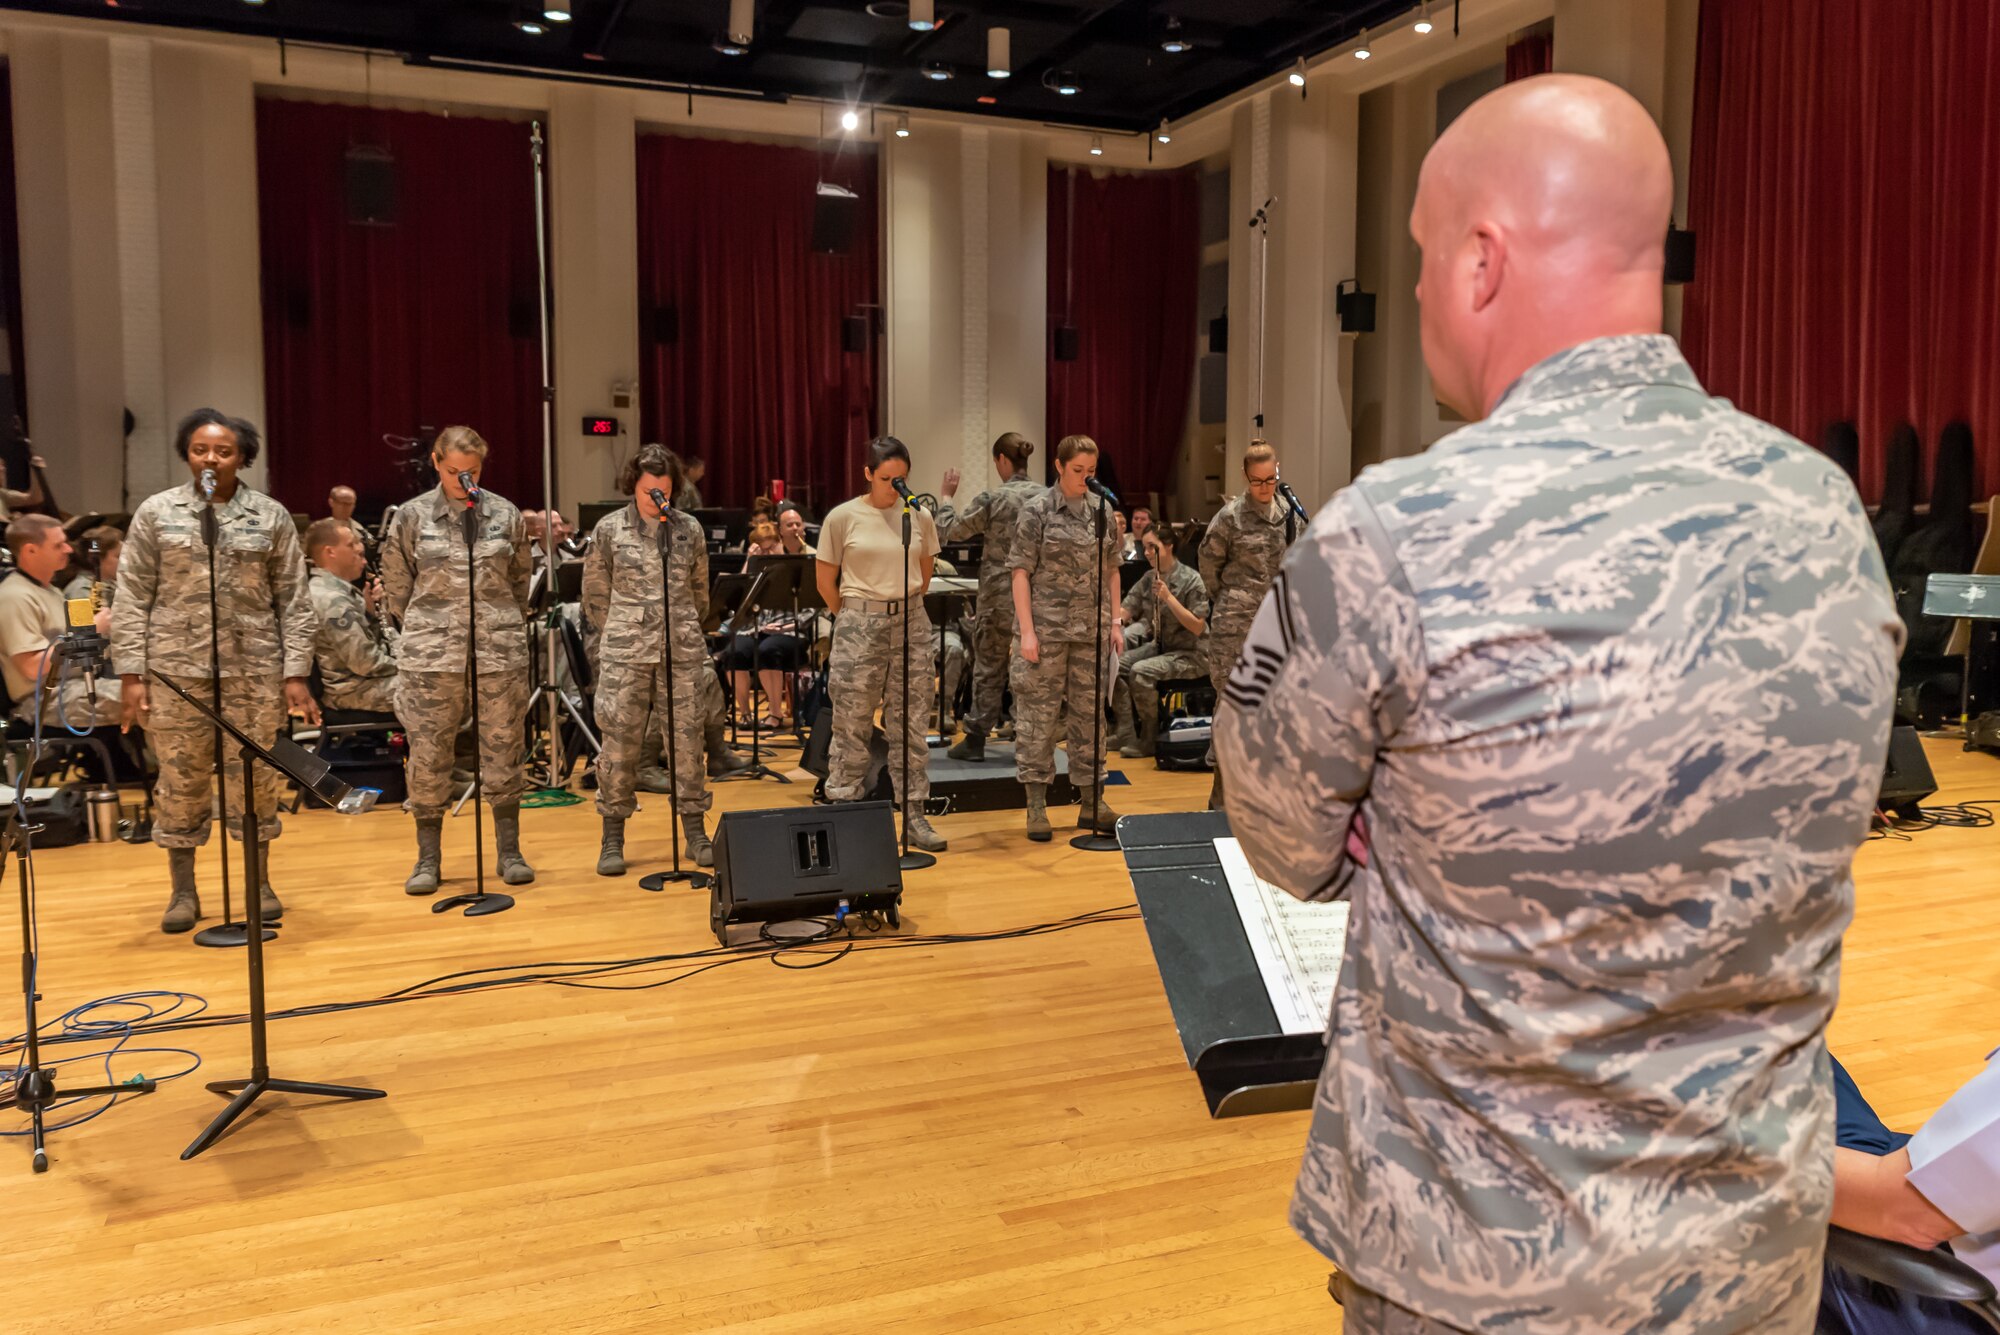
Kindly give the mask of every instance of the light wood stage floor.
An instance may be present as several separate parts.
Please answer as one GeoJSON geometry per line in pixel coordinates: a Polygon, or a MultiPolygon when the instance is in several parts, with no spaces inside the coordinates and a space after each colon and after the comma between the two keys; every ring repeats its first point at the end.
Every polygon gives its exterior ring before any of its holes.
{"type": "MultiPolygon", "coordinates": [[[[1140,922],[1128,919],[1040,937],[864,952],[803,972],[754,958],[651,990],[593,991],[537,985],[273,1023],[276,1075],[386,1087],[388,1099],[347,1105],[270,1095],[213,1150],[186,1164],[176,1155],[222,1104],[201,1082],[248,1073],[248,1031],[232,1026],[159,1039],[200,1051],[203,1069],[52,1139],[52,1171],[32,1177],[24,1139],[0,1143],[9,1219],[1,1328],[45,1332],[130,1331],[879,1332],[1270,1332],[1338,1329],[1323,1263],[1284,1223],[1305,1113],[1212,1122],[1183,1058],[1140,922]]],[[[481,919],[438,917],[399,889],[412,857],[410,820],[399,811],[289,818],[273,864],[289,914],[268,959],[273,1008],[369,998],[465,967],[696,951],[711,946],[704,894],[595,876],[596,816],[589,805],[525,813],[525,845],[541,874],[513,911],[481,919]]],[[[1834,1046],[1893,1126],[1912,1127],[1984,1060],[2000,1008],[2000,831],[1941,829],[1864,848],[1834,1046]]],[[[44,1018],[94,998],[150,988],[189,991],[228,1013],[245,1007],[244,955],[159,934],[166,868],[160,851],[113,844],[40,853],[44,1018]]],[[[953,851],[906,882],[905,932],[992,932],[1133,902],[1120,857],[1025,842],[1018,811],[943,819],[953,851]]],[[[1209,780],[1130,761],[1113,803],[1126,813],[1195,809],[1209,780]]],[[[2000,796],[2000,760],[1930,743],[1946,800],[2000,796]]],[[[806,802],[809,784],[718,784],[718,811],[806,802]]],[[[653,796],[633,827],[633,852],[665,856],[666,799],[653,796]]],[[[470,813],[447,826],[447,876],[470,878],[470,813]]],[[[120,1057],[118,1077],[175,1069],[176,1057],[120,1057]]],[[[10,867],[0,949],[18,932],[10,867]]],[[[207,908],[217,897],[212,847],[201,863],[207,908]]]]}

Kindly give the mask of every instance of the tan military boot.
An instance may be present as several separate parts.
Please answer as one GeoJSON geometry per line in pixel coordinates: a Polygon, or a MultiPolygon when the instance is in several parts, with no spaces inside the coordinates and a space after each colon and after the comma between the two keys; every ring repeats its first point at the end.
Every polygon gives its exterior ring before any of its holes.
{"type": "Polygon", "coordinates": [[[1026,822],[1027,837],[1034,842],[1049,842],[1052,837],[1052,828],[1049,821],[1046,808],[1047,784],[1030,783],[1025,785],[1027,797],[1026,822]]]}
{"type": "Polygon", "coordinates": [[[194,927],[201,914],[195,879],[195,850],[191,848],[169,848],[168,853],[172,889],[170,901],[161,922],[161,931],[172,934],[187,932],[194,927]]]}
{"type": "Polygon", "coordinates": [[[610,877],[621,876],[627,871],[624,855],[624,818],[605,816],[602,823],[600,854],[596,867],[597,875],[610,877]]]}

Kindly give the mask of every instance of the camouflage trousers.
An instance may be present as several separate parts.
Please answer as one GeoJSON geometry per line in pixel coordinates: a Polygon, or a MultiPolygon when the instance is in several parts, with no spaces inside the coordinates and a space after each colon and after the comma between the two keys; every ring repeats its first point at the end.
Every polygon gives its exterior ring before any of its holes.
{"type": "MultiPolygon", "coordinates": [[[[667,723],[667,675],[664,663],[632,664],[606,661],[600,665],[595,686],[595,713],[601,732],[602,750],[597,761],[597,810],[603,816],[623,819],[634,814],[636,772],[647,756],[663,752],[667,723]]],[[[701,675],[698,665],[677,661],[672,699],[675,725],[675,802],[680,815],[707,813],[712,799],[704,780],[703,736],[705,724],[701,675]]]]}
{"type": "Polygon", "coordinates": [[[984,733],[990,733],[998,726],[1010,673],[1011,644],[1015,633],[1015,621],[1010,583],[1002,582],[990,586],[982,581],[976,605],[977,615],[973,628],[972,645],[973,696],[971,713],[967,717],[968,724],[984,733]]]}
{"type": "Polygon", "coordinates": [[[1342,1308],[1343,1335],[1468,1335],[1462,1329],[1435,1321],[1400,1306],[1372,1291],[1360,1287],[1343,1272],[1336,1271],[1332,1280],[1332,1289],[1342,1308]]]}
{"type": "Polygon", "coordinates": [[[1241,653],[1248,631],[1247,625],[1239,629],[1221,630],[1211,623],[1208,634],[1202,640],[1207,671],[1211,682],[1218,694],[1218,702],[1229,675],[1241,653]]]}
{"type": "MultiPolygon", "coordinates": [[[[1097,680],[1093,643],[1039,642],[1039,664],[1030,664],[1014,649],[1010,680],[1014,701],[1017,770],[1022,784],[1051,784],[1055,778],[1054,751],[1058,713],[1066,702],[1066,727],[1070,780],[1081,790],[1102,782],[1104,775],[1102,744],[1109,732],[1101,726],[1094,727],[1093,710],[1097,680]]],[[[1107,701],[1113,688],[1113,670],[1107,646],[1102,685],[1107,701]]]]}
{"type": "MultiPolygon", "coordinates": [[[[206,845],[213,813],[214,724],[163,684],[151,683],[151,714],[145,730],[159,762],[159,775],[154,794],[154,841],[164,848],[191,848],[206,845]]],[[[273,676],[222,678],[222,715],[256,741],[267,745],[277,737],[285,716],[282,679],[273,676]]],[[[223,740],[225,760],[224,802],[225,824],[232,836],[241,839],[243,775],[239,744],[225,733],[223,740]]],[[[267,841],[277,838],[281,829],[276,813],[282,778],[271,766],[257,764],[255,802],[260,839],[267,841]]],[[[182,684],[204,703],[210,701],[211,681],[180,677],[182,684]]]]}
{"type": "Polygon", "coordinates": [[[1155,642],[1129,649],[1118,659],[1117,682],[1112,695],[1113,715],[1132,730],[1142,742],[1152,742],[1158,725],[1158,687],[1162,682],[1183,678],[1200,678],[1206,674],[1206,661],[1194,651],[1163,651],[1155,642]]]}
{"type": "Polygon", "coordinates": [[[397,676],[388,676],[363,679],[335,688],[323,688],[321,703],[324,709],[362,712],[395,713],[397,676]]]}
{"type": "MultiPolygon", "coordinates": [[[[450,778],[458,731],[470,718],[469,671],[398,673],[395,712],[406,731],[410,750],[406,774],[412,814],[419,819],[443,816],[455,795],[450,778]]],[[[518,800],[526,788],[523,754],[529,683],[526,668],[480,672],[480,727],[478,740],[484,797],[491,806],[518,800]]]]}
{"type": "Polygon", "coordinates": [[[969,664],[967,639],[958,626],[954,625],[943,629],[939,679],[940,691],[948,711],[956,713],[958,696],[969,664]]]}
{"type": "MultiPolygon", "coordinates": [[[[123,716],[120,678],[107,672],[97,681],[95,697],[88,694],[83,677],[73,674],[58,683],[58,672],[52,671],[45,681],[42,693],[42,714],[45,738],[54,729],[70,726],[79,729],[118,724],[123,716]]],[[[15,717],[32,725],[34,705],[32,695],[16,705],[15,717]]],[[[156,708],[159,694],[172,695],[171,691],[159,686],[155,699],[156,708]]]]}
{"type": "Polygon", "coordinates": [[[909,609],[909,644],[903,642],[902,613],[865,612],[851,605],[844,608],[835,622],[828,685],[832,706],[827,796],[834,801],[859,800],[866,780],[871,732],[877,707],[881,706],[889,753],[888,769],[900,803],[920,802],[929,796],[927,726],[927,708],[933,701],[934,627],[920,604],[909,609]],[[899,736],[908,742],[909,790],[904,792],[899,736]],[[902,707],[903,672],[907,663],[911,709],[906,720],[902,707]]]}

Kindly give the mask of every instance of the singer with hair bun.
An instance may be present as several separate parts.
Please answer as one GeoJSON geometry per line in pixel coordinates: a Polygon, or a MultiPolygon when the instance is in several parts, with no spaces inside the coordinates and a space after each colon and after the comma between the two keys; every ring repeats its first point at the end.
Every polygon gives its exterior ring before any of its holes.
{"type": "Polygon", "coordinates": [[[596,667],[595,709],[603,740],[597,763],[597,808],[603,821],[598,875],[624,875],[624,826],[636,808],[635,783],[650,727],[671,743],[673,796],[690,855],[699,867],[713,866],[713,850],[704,822],[712,800],[704,779],[705,684],[710,672],[702,621],[709,599],[706,534],[697,519],[670,504],[686,482],[683,462],[663,445],[646,444],[623,465],[617,489],[632,501],[596,524],[584,562],[582,604],[588,655],[596,667]],[[661,544],[663,533],[669,545],[667,571],[663,582],[661,544]],[[671,682],[665,647],[671,635],[671,682]]]}
{"type": "MultiPolygon", "coordinates": [[[[262,744],[275,740],[288,710],[317,724],[319,713],[308,689],[315,627],[304,557],[293,520],[284,505],[241,482],[238,472],[256,461],[261,441],[253,424],[205,407],[183,418],[175,434],[175,452],[189,467],[192,481],[145,499],[133,516],[117,568],[117,592],[110,620],[114,665],[121,678],[121,723],[144,728],[158,760],[153,839],[168,851],[172,892],[160,928],[169,934],[191,930],[201,915],[195,879],[195,850],[206,843],[212,818],[216,728],[197,710],[165,687],[154,693],[147,673],[156,668],[206,700],[219,695],[222,715],[262,744]],[[213,590],[205,516],[212,514],[215,528],[213,590]]],[[[260,889],[262,917],[274,921],[284,911],[268,880],[269,849],[281,831],[276,812],[280,777],[271,766],[258,767],[255,807],[264,856],[260,889]]],[[[235,746],[225,746],[224,823],[241,839],[241,761],[235,746]]]]}
{"type": "Polygon", "coordinates": [[[1035,445],[1017,432],[1006,432],[994,441],[990,454],[1001,485],[979,492],[961,512],[953,504],[961,480],[957,469],[947,469],[942,480],[937,523],[946,542],[984,538],[972,639],[974,674],[972,712],[965,720],[965,734],[948,752],[955,760],[984,761],[986,737],[999,725],[1009,667],[1011,643],[1015,629],[1009,552],[1022,507],[1046,489],[1028,474],[1035,445]]]}
{"type": "Polygon", "coordinates": [[[875,712],[880,706],[889,747],[889,776],[903,813],[908,844],[927,853],[945,851],[947,844],[930,825],[922,807],[929,794],[927,720],[935,666],[935,629],[921,601],[930,581],[940,544],[934,520],[924,508],[910,505],[911,541],[906,555],[902,537],[910,459],[908,448],[892,435],[869,441],[863,462],[867,491],[835,507],[825,518],[816,552],[816,585],[835,619],[828,681],[832,715],[826,794],[836,802],[863,798],[875,712]],[[912,682],[910,709],[904,710],[904,672],[912,682]]]}
{"type": "Polygon", "coordinates": [[[451,773],[456,737],[470,713],[470,659],[477,656],[482,794],[492,810],[499,871],[508,886],[531,883],[535,875],[519,847],[519,809],[526,782],[523,761],[524,727],[530,690],[527,619],[532,562],[523,515],[510,501],[477,486],[489,446],[470,426],[451,426],[438,433],[430,453],[440,484],[399,507],[381,543],[380,562],[385,611],[398,621],[396,711],[409,739],[407,782],[420,855],[404,888],[409,895],[429,895],[439,888],[442,821],[453,795],[451,773]],[[463,512],[470,506],[477,515],[471,563],[474,589],[468,591],[468,564],[463,512]],[[476,601],[477,624],[469,624],[476,601]]]}
{"type": "Polygon", "coordinates": [[[1110,683],[1124,642],[1114,612],[1119,607],[1117,535],[1107,513],[1099,520],[1109,501],[1092,493],[1100,451],[1088,435],[1063,437],[1056,449],[1057,481],[1022,508],[1009,556],[1017,633],[1010,672],[1017,732],[1016,755],[1020,779],[1027,791],[1028,838],[1043,843],[1053,837],[1046,811],[1047,788],[1054,778],[1054,745],[1058,716],[1066,702],[1069,774],[1081,795],[1078,828],[1111,834],[1119,817],[1104,800],[1103,730],[1096,714],[1098,671],[1110,683]],[[1094,661],[1100,649],[1108,655],[1103,665],[1094,661]],[[1106,587],[1099,593],[1100,570],[1106,587]]]}

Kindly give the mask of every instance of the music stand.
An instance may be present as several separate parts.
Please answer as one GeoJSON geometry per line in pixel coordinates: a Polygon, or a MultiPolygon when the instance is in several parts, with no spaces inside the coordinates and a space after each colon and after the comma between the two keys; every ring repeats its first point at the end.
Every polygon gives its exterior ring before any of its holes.
{"type": "MultiPolygon", "coordinates": [[[[206,1087],[213,1092],[235,1094],[228,1105],[179,1156],[187,1161],[208,1149],[264,1092],[282,1092],[351,1100],[386,1098],[386,1090],[273,1078],[268,1059],[261,897],[253,893],[246,896],[250,1024],[252,1047],[251,1072],[248,1078],[209,1082],[206,1087]]],[[[261,837],[255,813],[255,765],[259,760],[332,801],[343,812],[366,810],[373,800],[351,801],[352,795],[363,794],[330,775],[325,763],[282,737],[275,740],[272,750],[260,745],[157,668],[150,674],[240,743],[246,807],[242,841],[247,872],[253,878],[261,864],[261,837]]]]}
{"type": "MultiPolygon", "coordinates": [[[[801,612],[811,611],[815,632],[818,624],[817,612],[825,609],[816,587],[816,558],[807,554],[782,553],[775,555],[764,554],[749,558],[746,568],[750,573],[772,572],[774,579],[783,579],[783,584],[774,583],[766,588],[761,599],[761,610],[788,614],[794,622],[794,636],[801,640],[808,659],[815,642],[813,638],[801,633],[798,624],[801,612]]],[[[799,716],[796,706],[793,711],[793,729],[795,738],[799,736],[799,716]]],[[[753,653],[753,661],[758,661],[758,655],[753,653]]]]}
{"type": "Polygon", "coordinates": [[[726,577],[718,584],[717,595],[724,596],[734,595],[731,617],[721,625],[732,651],[735,635],[750,633],[753,645],[751,679],[752,746],[749,766],[734,777],[755,779],[769,777],[789,785],[790,778],[762,764],[758,701],[762,698],[760,639],[756,620],[770,603],[788,597],[793,575],[781,565],[774,568],[760,563],[774,558],[758,558],[744,575],[726,577]]]}
{"type": "MultiPolygon", "coordinates": [[[[955,589],[940,589],[935,578],[924,594],[925,611],[939,631],[940,660],[943,654],[944,637],[953,626],[963,618],[966,604],[976,599],[976,593],[955,589]]],[[[947,744],[950,740],[946,730],[947,702],[942,665],[940,661],[938,696],[938,737],[929,744],[936,746],[947,744]]],[[[973,646],[967,642],[968,673],[971,667],[970,654],[973,646]]]]}

